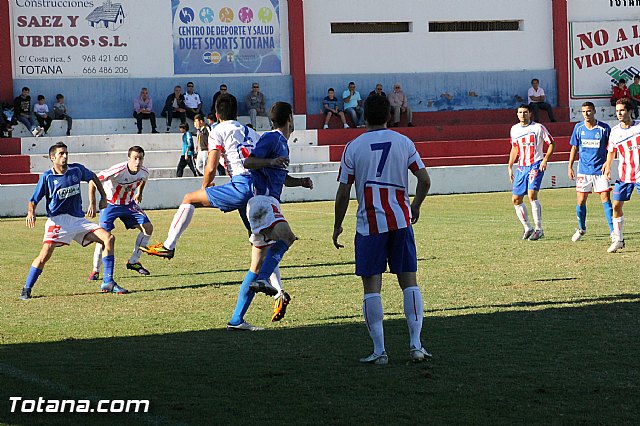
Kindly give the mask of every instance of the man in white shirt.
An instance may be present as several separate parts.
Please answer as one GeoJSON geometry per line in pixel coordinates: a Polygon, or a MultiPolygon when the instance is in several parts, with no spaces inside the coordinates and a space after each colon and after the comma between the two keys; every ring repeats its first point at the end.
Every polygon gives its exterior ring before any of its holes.
{"type": "Polygon", "coordinates": [[[197,114],[202,114],[201,108],[202,104],[199,94],[194,91],[194,82],[187,82],[187,92],[184,96],[184,100],[186,107],[186,113],[187,117],[193,120],[197,114]]]}
{"type": "Polygon", "coordinates": [[[539,86],[539,80],[534,78],[531,82],[532,86],[528,91],[528,100],[533,116],[533,121],[539,122],[539,115],[538,110],[541,109],[547,111],[549,118],[551,122],[556,122],[551,105],[546,102],[546,98],[544,90],[539,86]]]}

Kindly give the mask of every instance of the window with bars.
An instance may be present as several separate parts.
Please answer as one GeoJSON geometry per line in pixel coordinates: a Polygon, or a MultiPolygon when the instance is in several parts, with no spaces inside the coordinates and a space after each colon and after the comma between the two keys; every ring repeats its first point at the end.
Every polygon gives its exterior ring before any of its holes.
{"type": "Polygon", "coordinates": [[[331,23],[331,33],[334,34],[370,33],[406,33],[411,32],[411,22],[342,22],[340,23],[331,23]]]}
{"type": "Polygon", "coordinates": [[[522,21],[516,20],[510,21],[439,21],[429,22],[429,32],[476,32],[499,31],[520,31],[522,21]]]}

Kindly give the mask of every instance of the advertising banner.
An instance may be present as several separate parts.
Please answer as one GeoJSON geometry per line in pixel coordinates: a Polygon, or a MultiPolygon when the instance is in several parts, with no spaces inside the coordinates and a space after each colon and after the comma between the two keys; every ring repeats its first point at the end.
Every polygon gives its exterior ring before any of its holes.
{"type": "Polygon", "coordinates": [[[640,74],[640,21],[627,21],[570,22],[571,52],[571,99],[610,98],[612,85],[616,84],[619,79],[623,78],[628,82],[632,82],[634,75],[640,74]]]}
{"type": "Polygon", "coordinates": [[[214,74],[281,73],[281,39],[279,0],[254,0],[215,2],[208,0],[172,0],[172,13],[174,68],[174,74],[214,74]]]}

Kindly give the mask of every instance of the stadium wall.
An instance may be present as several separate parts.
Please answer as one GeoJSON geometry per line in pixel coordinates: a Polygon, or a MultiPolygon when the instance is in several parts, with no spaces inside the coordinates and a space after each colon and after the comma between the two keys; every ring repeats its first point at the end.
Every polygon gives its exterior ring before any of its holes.
{"type": "MultiPolygon", "coordinates": [[[[432,182],[430,194],[451,194],[485,192],[510,191],[511,186],[503,164],[495,165],[444,167],[428,167],[432,182]]],[[[142,207],[150,210],[155,209],[178,208],[185,193],[199,189],[202,182],[201,178],[169,178],[151,180],[146,187],[142,207]]],[[[314,182],[314,190],[300,188],[284,188],[282,201],[289,202],[324,201],[334,200],[337,187],[337,172],[318,172],[292,176],[310,176],[314,182]]],[[[28,202],[36,185],[7,185],[2,187],[3,200],[0,204],[0,217],[26,216],[28,202]]],[[[543,188],[555,188],[572,187],[576,184],[567,178],[567,162],[550,163],[543,181],[543,188]]],[[[40,202],[37,211],[39,215],[44,214],[45,202],[40,202]]],[[[83,199],[86,207],[87,198],[86,185],[83,184],[83,199]]],[[[510,197],[505,194],[505,209],[510,207],[510,197]]],[[[215,180],[219,184],[226,183],[228,178],[219,177],[215,180]]],[[[415,179],[411,174],[409,188],[415,188],[415,179]]],[[[355,198],[355,188],[352,192],[352,198],[355,198]]],[[[540,198],[544,200],[544,192],[540,198]]]]}

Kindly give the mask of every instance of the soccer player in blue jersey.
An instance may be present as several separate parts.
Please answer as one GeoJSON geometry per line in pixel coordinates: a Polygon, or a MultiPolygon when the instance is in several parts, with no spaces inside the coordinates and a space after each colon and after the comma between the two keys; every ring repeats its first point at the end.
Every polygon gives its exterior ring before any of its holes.
{"type": "MultiPolygon", "coordinates": [[[[252,258],[251,267],[244,279],[239,292],[238,301],[232,317],[227,327],[233,329],[245,323],[244,316],[253,298],[255,292],[261,292],[275,297],[280,291],[272,285],[269,279],[284,255],[297,238],[293,233],[280,208],[280,198],[283,186],[313,188],[313,182],[309,177],[295,178],[288,174],[289,154],[288,139],[293,130],[293,114],[291,105],[285,102],[277,102],[271,107],[269,116],[275,130],[263,134],[256,144],[254,149],[244,163],[245,167],[250,170],[253,178],[254,196],[248,201],[247,214],[251,228],[252,258]]],[[[282,292],[280,297],[275,300],[272,321],[277,321],[283,317],[290,299],[286,292],[282,292]]]]}
{"type": "Polygon", "coordinates": [[[581,111],[584,118],[584,122],[576,124],[570,140],[571,149],[568,167],[568,177],[576,182],[577,199],[576,212],[578,223],[578,227],[571,240],[577,242],[586,234],[587,197],[592,190],[600,195],[606,219],[609,227],[610,235],[613,234],[612,211],[612,203],[610,199],[611,186],[609,180],[604,176],[602,171],[607,158],[607,146],[611,130],[609,125],[595,119],[595,105],[591,102],[582,103],[581,111]],[[579,154],[578,174],[574,173],[573,166],[578,152],[579,154]]]}
{"type": "MultiPolygon", "coordinates": [[[[99,205],[102,210],[107,204],[106,194],[101,182],[96,175],[81,164],[67,164],[68,155],[67,146],[61,141],[50,147],[49,155],[54,167],[41,175],[29,204],[26,219],[26,226],[34,229],[36,221],[36,207],[41,198],[46,198],[47,220],[45,226],[45,233],[41,252],[34,260],[28,274],[25,285],[20,294],[20,300],[26,300],[31,298],[32,289],[47,262],[51,257],[55,248],[64,245],[68,245],[74,240],[83,246],[95,242],[103,245],[104,278],[101,288],[102,292],[129,293],[113,280],[114,250],[114,237],[96,224],[85,219],[82,207],[80,181],[93,182],[102,196],[99,205]]],[[[95,203],[89,206],[87,214],[95,218],[95,203]]]]}

